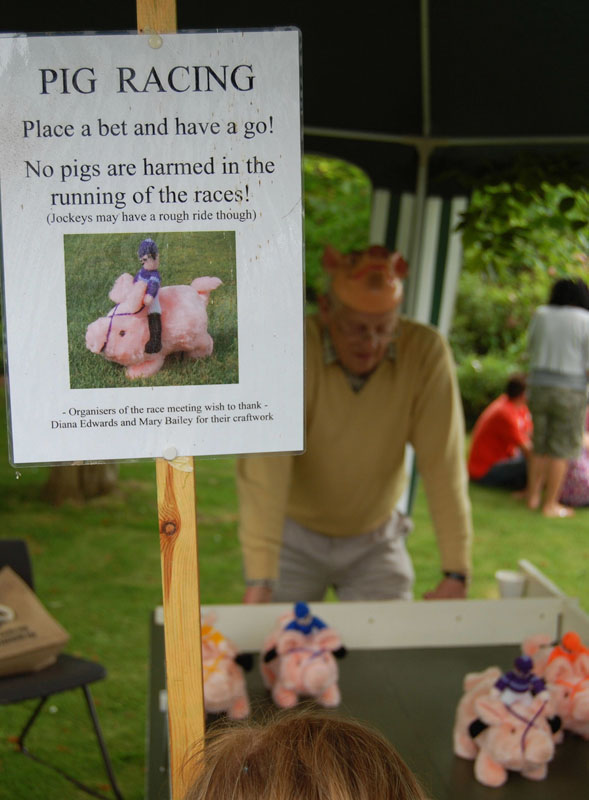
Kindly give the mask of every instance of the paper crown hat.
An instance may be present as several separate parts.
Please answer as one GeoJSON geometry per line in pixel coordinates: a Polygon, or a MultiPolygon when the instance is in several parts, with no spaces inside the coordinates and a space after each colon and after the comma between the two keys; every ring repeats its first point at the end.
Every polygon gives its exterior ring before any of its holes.
{"type": "Polygon", "coordinates": [[[331,277],[331,288],[336,297],[346,306],[358,311],[372,313],[383,313],[398,308],[403,298],[403,288],[402,279],[406,277],[409,267],[399,252],[390,252],[384,247],[374,245],[363,251],[353,251],[344,255],[331,246],[325,247],[321,264],[331,277]]]}

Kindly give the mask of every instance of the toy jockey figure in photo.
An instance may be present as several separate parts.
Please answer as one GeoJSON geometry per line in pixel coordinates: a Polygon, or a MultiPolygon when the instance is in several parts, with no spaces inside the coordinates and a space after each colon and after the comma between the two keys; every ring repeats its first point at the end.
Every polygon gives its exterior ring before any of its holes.
{"type": "Polygon", "coordinates": [[[161,309],[158,294],[161,283],[161,277],[159,271],[159,251],[157,245],[152,239],[148,238],[141,242],[138,249],[138,256],[142,266],[135,276],[134,282],[143,281],[147,286],[143,301],[144,305],[148,307],[148,321],[150,338],[145,346],[145,352],[149,354],[160,352],[162,346],[161,341],[161,309]]]}
{"type": "Polygon", "coordinates": [[[413,524],[397,508],[406,486],[405,455],[407,443],[413,446],[427,497],[441,561],[440,582],[424,596],[433,600],[466,597],[470,566],[471,523],[464,452],[464,419],[453,359],[446,341],[436,329],[400,315],[407,265],[400,253],[376,246],[345,254],[327,246],[322,261],[331,285],[318,302],[318,313],[306,317],[305,425],[306,451],[300,455],[251,456],[238,459],[239,527],[247,587],[243,602],[319,602],[331,586],[341,600],[411,599],[415,574],[404,541],[413,524]]]}

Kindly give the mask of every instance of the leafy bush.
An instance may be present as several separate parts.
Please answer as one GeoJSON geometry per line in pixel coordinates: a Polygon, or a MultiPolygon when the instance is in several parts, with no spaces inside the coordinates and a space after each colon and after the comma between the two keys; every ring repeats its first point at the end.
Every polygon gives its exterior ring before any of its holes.
{"type": "Polygon", "coordinates": [[[371,208],[371,184],[367,175],[357,166],[338,159],[315,155],[305,155],[304,162],[306,281],[308,297],[312,300],[324,289],[324,275],[320,259],[324,248],[328,243],[343,251],[365,248],[369,243],[369,232],[371,208]]]}
{"type": "Polygon", "coordinates": [[[589,247],[586,225],[589,215],[589,193],[582,188],[573,189],[562,184],[555,185],[540,181],[527,188],[518,178],[475,190],[459,227],[463,233],[464,258],[450,340],[458,366],[459,381],[468,425],[472,424],[482,409],[503,390],[507,376],[515,370],[526,371],[527,328],[535,309],[547,301],[553,282],[562,277],[580,277],[587,280],[589,260],[586,254],[589,247]]]}
{"type": "Polygon", "coordinates": [[[521,369],[518,364],[505,358],[502,354],[490,353],[484,356],[467,358],[457,364],[457,372],[462,398],[467,428],[471,428],[482,411],[490,402],[504,391],[509,375],[521,369]]]}

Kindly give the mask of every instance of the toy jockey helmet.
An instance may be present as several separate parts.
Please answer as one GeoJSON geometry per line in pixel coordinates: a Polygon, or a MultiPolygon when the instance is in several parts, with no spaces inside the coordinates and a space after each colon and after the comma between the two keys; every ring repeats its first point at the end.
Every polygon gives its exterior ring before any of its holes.
{"type": "Polygon", "coordinates": [[[524,676],[528,675],[532,670],[533,666],[533,662],[531,658],[527,655],[521,655],[514,661],[514,665],[517,672],[524,676]]]}
{"type": "Polygon", "coordinates": [[[363,251],[353,251],[344,255],[329,245],[325,248],[322,260],[323,266],[331,278],[331,287],[334,294],[345,306],[354,310],[371,313],[383,313],[398,309],[403,299],[403,281],[408,271],[408,265],[399,252],[391,252],[384,247],[374,245],[363,251]]]}
{"type": "Polygon", "coordinates": [[[309,606],[304,602],[297,602],[294,607],[294,616],[298,623],[303,624],[309,624],[312,620],[312,616],[310,612],[309,606]]]}
{"type": "Polygon", "coordinates": [[[140,260],[143,256],[150,255],[155,258],[159,253],[157,245],[153,239],[148,238],[141,241],[138,250],[138,256],[140,260]]]}

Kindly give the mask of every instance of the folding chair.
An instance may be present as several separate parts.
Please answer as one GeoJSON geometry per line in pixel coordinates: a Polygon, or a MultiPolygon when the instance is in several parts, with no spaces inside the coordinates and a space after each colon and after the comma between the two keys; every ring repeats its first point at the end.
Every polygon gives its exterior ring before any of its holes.
{"type": "MultiPolygon", "coordinates": [[[[70,690],[81,689],[84,695],[110,784],[117,800],[123,799],[115,778],[111,762],[99,723],[89,684],[106,677],[106,671],[102,664],[65,654],[60,654],[54,664],[37,672],[12,676],[0,677],[0,705],[9,705],[32,699],[38,699],[39,701],[18,737],[17,744],[19,751],[34,760],[54,770],[87,794],[105,800],[112,799],[92,789],[57,766],[48,762],[37,756],[26,747],[25,740],[33,725],[50,696],[70,690]]],[[[11,540],[0,540],[0,567],[9,566],[34,590],[31,562],[26,541],[17,539],[11,540]]]]}

